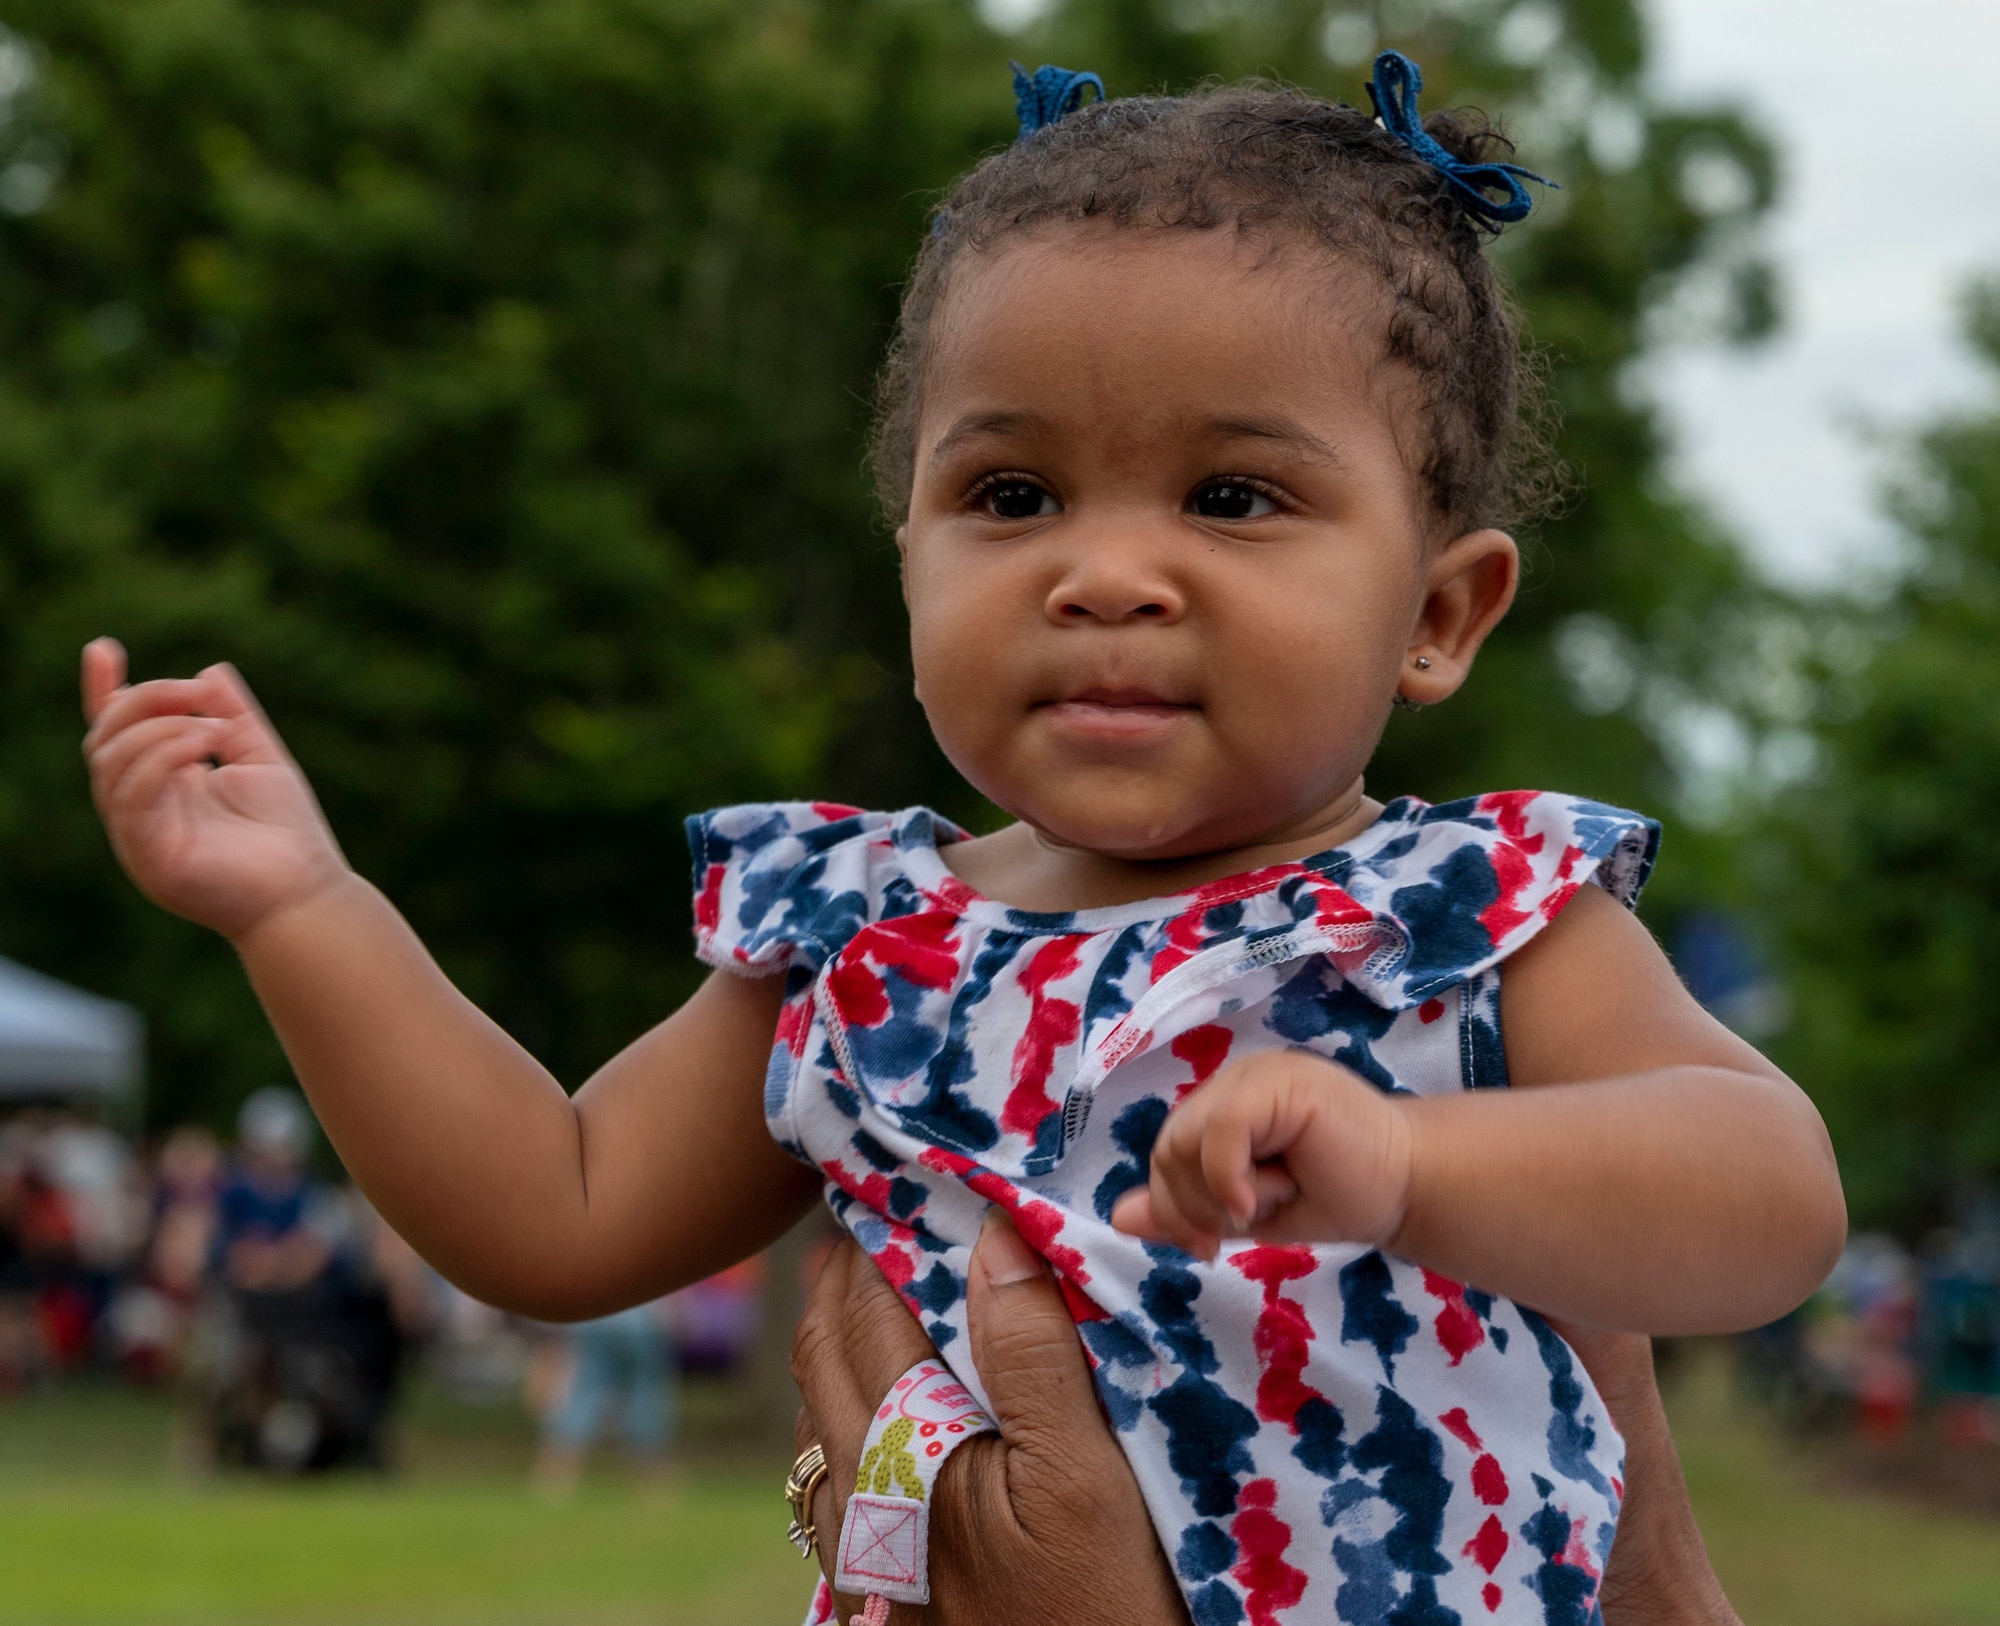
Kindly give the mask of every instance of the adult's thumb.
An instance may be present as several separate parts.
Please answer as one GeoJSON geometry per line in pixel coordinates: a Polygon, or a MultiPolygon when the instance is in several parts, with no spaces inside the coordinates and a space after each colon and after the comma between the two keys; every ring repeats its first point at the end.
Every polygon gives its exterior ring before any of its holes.
{"type": "Polygon", "coordinates": [[[996,1206],[988,1211],[968,1274],[968,1320],[972,1350],[995,1420],[1010,1451],[1050,1460],[1074,1461],[1079,1443],[1101,1436],[1111,1446],[1108,1429],[1098,1404],[1081,1344],[1056,1282],[1045,1262],[1027,1245],[1005,1213],[996,1206]]]}

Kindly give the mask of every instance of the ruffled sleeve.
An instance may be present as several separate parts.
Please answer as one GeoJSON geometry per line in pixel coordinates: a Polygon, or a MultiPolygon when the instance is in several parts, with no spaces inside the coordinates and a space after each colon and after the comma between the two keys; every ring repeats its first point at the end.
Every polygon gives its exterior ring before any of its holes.
{"type": "Polygon", "coordinates": [[[1366,837],[1354,844],[1355,861],[1341,883],[1401,938],[1400,952],[1378,956],[1356,978],[1378,1003],[1397,1009],[1416,1004],[1491,968],[1524,946],[1553,920],[1585,884],[1597,884],[1627,907],[1634,907],[1656,858],[1661,828],[1645,816],[1587,800],[1543,791],[1502,792],[1434,806],[1414,802],[1394,804],[1366,837]]]}
{"type": "MultiPolygon", "coordinates": [[[[707,964],[749,975],[771,975],[800,964],[815,972],[881,909],[884,894],[899,874],[898,849],[907,838],[913,814],[893,815],[826,803],[778,803],[735,806],[691,817],[686,826],[693,862],[696,953],[707,964]]],[[[937,819],[947,840],[960,833],[937,819]]]]}

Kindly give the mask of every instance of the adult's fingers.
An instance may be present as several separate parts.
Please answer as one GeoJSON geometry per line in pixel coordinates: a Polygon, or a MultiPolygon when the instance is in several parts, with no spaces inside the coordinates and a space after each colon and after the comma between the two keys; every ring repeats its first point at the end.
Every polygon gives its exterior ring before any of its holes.
{"type": "Polygon", "coordinates": [[[790,1369],[803,1401],[794,1423],[795,1447],[800,1454],[815,1443],[823,1449],[828,1471],[813,1492],[809,1511],[819,1539],[814,1555],[826,1579],[831,1582],[844,1502],[867,1423],[846,1344],[843,1318],[858,1248],[845,1238],[830,1253],[812,1283],[792,1342],[790,1369]]]}
{"type": "Polygon", "coordinates": [[[1075,1326],[1054,1278],[1001,1213],[989,1216],[968,1274],[970,1342],[1004,1444],[985,1439],[967,1443],[945,1466],[947,1477],[964,1461],[960,1493],[939,1501],[939,1513],[960,1515],[944,1525],[945,1550],[970,1546],[989,1553],[987,1572],[975,1573],[970,1610],[946,1610],[947,1618],[1011,1620],[1046,1612],[1053,1598],[1056,1615],[1116,1626],[1160,1626],[1187,1618],[1136,1481],[1099,1405],[1075,1326]],[[1008,1607],[980,1615],[977,1606],[1000,1594],[1012,1599],[1008,1607]]]}
{"type": "MultiPolygon", "coordinates": [[[[845,1338],[842,1317],[850,1287],[853,1247],[845,1242],[833,1249],[808,1290],[802,1314],[795,1329],[790,1358],[790,1371],[803,1399],[802,1417],[808,1416],[830,1433],[846,1433],[862,1405],[845,1338]]],[[[800,1448],[826,1437],[817,1431],[800,1443],[800,1448]]]]}
{"type": "Polygon", "coordinates": [[[1297,1183],[1282,1167],[1258,1165],[1252,1171],[1253,1211],[1253,1224],[1249,1234],[1258,1234],[1257,1228],[1269,1223],[1283,1210],[1298,1200],[1301,1194],[1297,1183]]]}
{"type": "Polygon", "coordinates": [[[92,723],[124,684],[127,667],[126,651],[117,640],[109,637],[99,637],[84,646],[80,664],[81,699],[86,723],[92,723]]]}
{"type": "Polygon", "coordinates": [[[1601,1586],[1600,1601],[1606,1626],[1742,1626],[1713,1569],[1694,1515],[1656,1383],[1650,1341],[1645,1335],[1608,1332],[1551,1322],[1584,1363],[1625,1441],[1625,1497],[1617,1534],[1601,1586]]]}
{"type": "Polygon", "coordinates": [[[1010,1480],[1041,1477],[1044,1469],[1071,1488],[1091,1482],[1079,1469],[1094,1441],[1123,1463],[1101,1413],[1077,1332],[1055,1280],[1041,1259],[1026,1245],[1004,1212],[990,1210],[968,1272],[968,1318],[973,1357],[1011,1459],[1010,1480]]]}
{"type": "Polygon", "coordinates": [[[1551,1321],[1553,1327],[1576,1352],[1623,1433],[1627,1416],[1646,1416],[1659,1406],[1650,1339],[1645,1334],[1604,1331],[1565,1321],[1551,1321]]]}
{"type": "MultiPolygon", "coordinates": [[[[844,1238],[833,1250],[810,1291],[793,1343],[792,1372],[809,1412],[843,1446],[852,1441],[852,1460],[856,1460],[873,1412],[898,1376],[935,1350],[905,1304],[854,1241],[844,1238]]],[[[836,1456],[825,1436],[830,1462],[850,1459],[836,1456]]]]}
{"type": "Polygon", "coordinates": [[[839,1530],[873,1413],[898,1376],[935,1350],[897,1293],[853,1240],[844,1237],[833,1249],[810,1290],[793,1342],[791,1370],[805,1403],[794,1428],[799,1450],[817,1442],[825,1452],[829,1473],[814,1496],[813,1514],[820,1533],[819,1556],[824,1573],[831,1579],[839,1530]]]}

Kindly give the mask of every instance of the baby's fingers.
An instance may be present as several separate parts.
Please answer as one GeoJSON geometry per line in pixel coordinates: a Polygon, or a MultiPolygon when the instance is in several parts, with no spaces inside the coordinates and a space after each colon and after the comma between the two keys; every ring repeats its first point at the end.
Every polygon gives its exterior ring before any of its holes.
{"type": "MultiPolygon", "coordinates": [[[[1171,1194],[1164,1194],[1157,1205],[1151,1188],[1139,1187],[1118,1198],[1111,1215],[1112,1228],[1143,1240],[1170,1242],[1202,1258],[1213,1258],[1219,1251],[1224,1232],[1193,1225],[1173,1201],[1171,1194]]],[[[1299,1187],[1282,1168],[1257,1166],[1253,1178],[1255,1196],[1251,1218],[1246,1224],[1230,1226],[1232,1231],[1255,1235],[1299,1197],[1299,1187]]]]}
{"type": "Polygon", "coordinates": [[[116,688],[99,711],[85,735],[84,750],[90,756],[121,732],[147,720],[165,717],[216,716],[213,704],[214,691],[205,674],[191,679],[160,679],[116,688]]]}
{"type": "Polygon", "coordinates": [[[1111,1225],[1118,1231],[1149,1241],[1164,1241],[1169,1239],[1154,1210],[1150,1191],[1142,1186],[1127,1192],[1115,1202],[1111,1215],[1111,1225]]]}
{"type": "Polygon", "coordinates": [[[1199,1258],[1214,1259],[1228,1227],[1227,1215],[1210,1200],[1192,1206],[1183,1200],[1183,1191],[1162,1180],[1156,1169],[1148,1194],[1152,1218],[1164,1238],[1199,1258]]]}
{"type": "Polygon", "coordinates": [[[1113,1208],[1113,1227],[1146,1240],[1169,1242],[1201,1258],[1212,1259],[1218,1251],[1227,1217],[1205,1223],[1184,1209],[1174,1189],[1162,1180],[1157,1161],[1150,1186],[1126,1194],[1113,1208]]]}
{"type": "Polygon", "coordinates": [[[93,723],[124,685],[127,668],[126,651],[115,638],[101,637],[87,644],[82,651],[80,676],[82,703],[86,724],[93,723]]]}
{"type": "Polygon", "coordinates": [[[83,741],[84,754],[94,760],[107,743],[123,731],[153,717],[190,717],[216,720],[226,725],[216,733],[216,758],[223,763],[291,763],[291,756],[236,668],[221,661],[189,678],[161,678],[118,690],[97,717],[83,741]]]}
{"type": "Polygon", "coordinates": [[[1149,1186],[1153,1217],[1171,1239],[1189,1250],[1205,1257],[1212,1256],[1221,1239],[1242,1229],[1229,1200],[1212,1187],[1203,1166],[1204,1139],[1191,1133],[1177,1136],[1165,1135],[1154,1151],[1149,1186]]]}
{"type": "Polygon", "coordinates": [[[91,775],[101,803],[108,809],[144,807],[151,803],[165,777],[174,770],[215,755],[228,724],[218,719],[180,715],[149,718],[122,730],[91,754],[91,775]]]}
{"type": "Polygon", "coordinates": [[[1259,1164],[1254,1169],[1255,1202],[1252,1218],[1244,1229],[1253,1235],[1282,1210],[1299,1199],[1300,1191],[1298,1184],[1282,1166],[1259,1164]]]}
{"type": "Polygon", "coordinates": [[[210,686],[212,714],[228,719],[233,725],[226,735],[229,762],[262,763],[290,762],[289,755],[245,680],[231,662],[221,662],[206,669],[199,678],[210,686]]]}
{"type": "Polygon", "coordinates": [[[1239,1094],[1223,1099],[1209,1116],[1198,1147],[1202,1186],[1223,1209],[1233,1229],[1241,1232],[1256,1218],[1258,1199],[1251,1118],[1258,1108],[1239,1094]]]}

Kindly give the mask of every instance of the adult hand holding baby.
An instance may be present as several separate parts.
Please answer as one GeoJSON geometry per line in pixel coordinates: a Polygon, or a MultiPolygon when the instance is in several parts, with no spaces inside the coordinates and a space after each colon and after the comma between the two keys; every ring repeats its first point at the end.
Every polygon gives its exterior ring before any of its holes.
{"type": "Polygon", "coordinates": [[[347,873],[347,866],[309,785],[239,674],[229,664],[214,664],[192,678],[127,683],[126,652],[116,640],[100,637],[82,651],[82,698],[89,729],[83,744],[96,803],[117,857],[136,884],[154,903],[234,939],[290,904],[307,899],[347,873]]]}
{"type": "MultiPolygon", "coordinates": [[[[1189,1618],[1129,1467],[1100,1410],[1073,1329],[1054,1280],[997,1210],[983,1231],[970,1276],[969,1332],[1001,1433],[969,1442],[951,1456],[935,1489],[930,1561],[933,1604],[922,1610],[899,1606],[892,1622],[942,1621],[954,1626],[1012,1626],[1024,1620],[1080,1620],[1099,1626],[1177,1626],[1189,1618]]],[[[1709,1565],[1655,1385],[1648,1339],[1564,1327],[1626,1437],[1627,1507],[1600,1595],[1606,1626],[1742,1626],[1709,1565]]],[[[836,1537],[874,1406],[902,1371],[935,1352],[899,1296],[852,1240],[842,1239],[815,1282],[797,1332],[791,1365],[805,1402],[795,1426],[798,1446],[821,1445],[831,1468],[814,1497],[821,1565],[830,1578],[836,1537]]],[[[861,1600],[840,1599],[837,1619],[848,1620],[861,1600]]]]}
{"type": "MultiPolygon", "coordinates": [[[[948,1458],[935,1490],[930,1540],[932,1603],[923,1609],[898,1606],[894,1621],[945,1621],[957,1626],[1063,1620],[1102,1626],[1169,1626],[1188,1617],[1126,1458],[1103,1418],[1081,1346],[1052,1276],[997,1209],[983,1229],[968,1278],[971,1345],[1000,1432],[966,1442],[948,1458]]],[[[793,1370],[806,1402],[797,1423],[798,1446],[821,1445],[832,1470],[814,1498],[821,1564],[830,1580],[846,1501],[874,1409],[900,1373],[935,1351],[900,1298],[856,1245],[843,1240],[815,1281],[794,1347],[793,1370]]],[[[839,1599],[843,1622],[861,1608],[861,1599],[839,1599]]]]}

